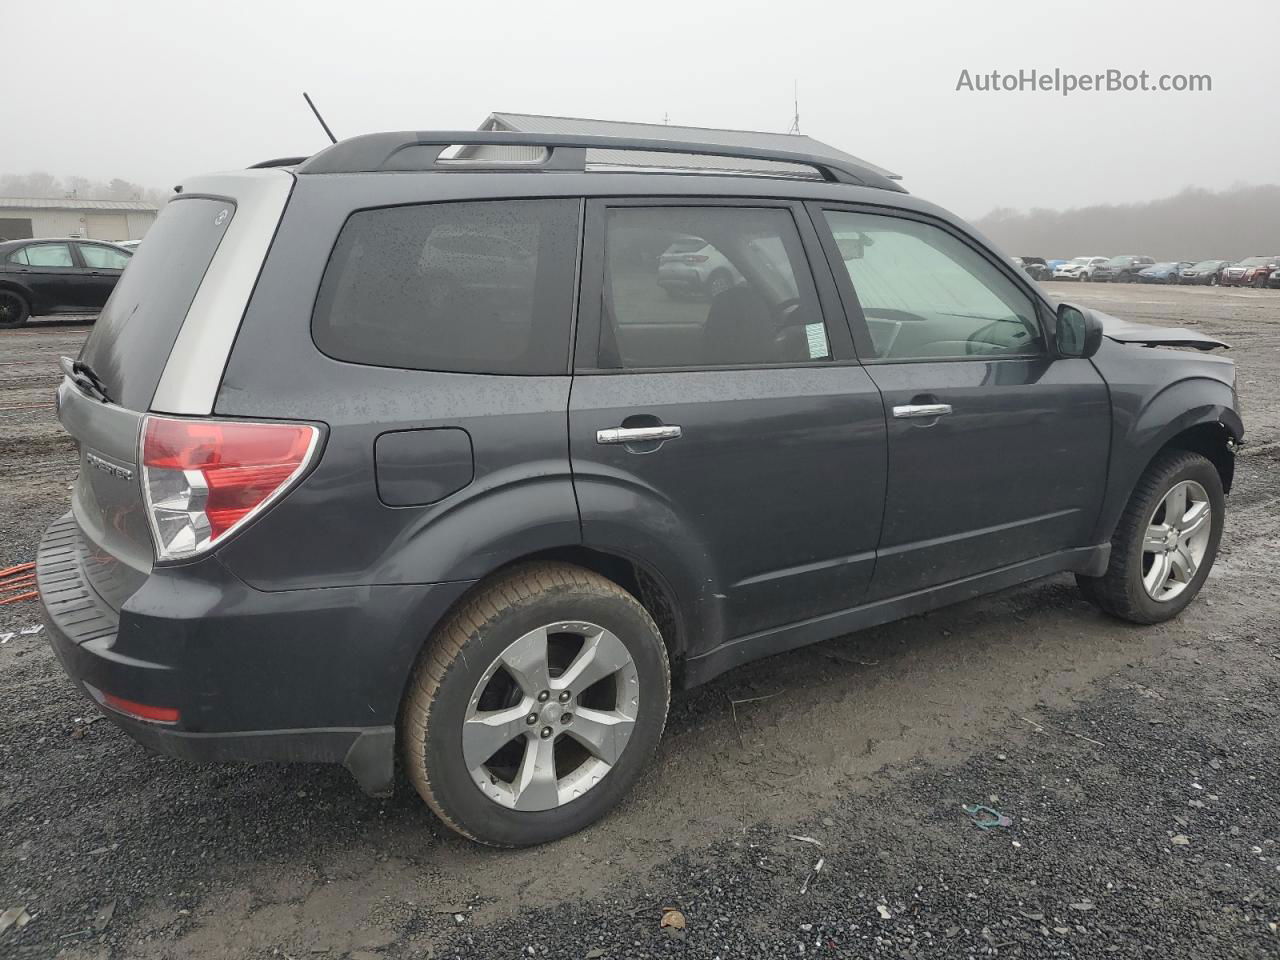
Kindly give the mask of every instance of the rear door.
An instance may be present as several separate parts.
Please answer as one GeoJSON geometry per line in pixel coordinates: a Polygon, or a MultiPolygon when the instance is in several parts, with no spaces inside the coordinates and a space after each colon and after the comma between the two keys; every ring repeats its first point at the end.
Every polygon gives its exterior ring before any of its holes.
{"type": "Polygon", "coordinates": [[[73,255],[72,244],[68,241],[49,241],[29,244],[10,256],[11,262],[16,266],[20,280],[28,286],[37,302],[32,305],[35,312],[50,312],[83,309],[88,301],[85,272],[73,255]]]}
{"type": "Polygon", "coordinates": [[[104,385],[110,401],[102,402],[65,379],[60,389],[59,415],[65,429],[78,441],[82,465],[72,492],[72,508],[80,529],[93,548],[84,572],[97,591],[115,608],[131,595],[152,567],[154,549],[144,508],[137,459],[140,427],[191,304],[231,222],[236,205],[228,200],[206,197],[177,197],[166,205],[152,228],[156,239],[132,264],[127,276],[120,280],[78,357],[89,366],[104,385]]]}
{"type": "Polygon", "coordinates": [[[946,224],[913,214],[887,215],[882,208],[813,207],[867,372],[882,392],[888,429],[888,485],[872,598],[896,596],[1088,544],[1102,495],[1110,440],[1110,406],[1106,385],[1089,360],[1055,358],[1047,347],[1041,306],[1021,277],[1004,262],[946,224]]]}
{"type": "Polygon", "coordinates": [[[127,251],[107,244],[77,242],[76,247],[86,274],[85,287],[87,306],[99,309],[105,304],[120,277],[123,270],[128,264],[131,256],[127,251]]]}
{"type": "Polygon", "coordinates": [[[730,639],[858,604],[871,579],[885,480],[885,425],[878,391],[856,360],[828,270],[811,271],[810,254],[822,255],[802,207],[789,204],[601,200],[588,202],[576,368],[569,409],[570,449],[585,544],[653,560],[703,622],[730,639]],[[664,289],[661,256],[692,236],[706,242],[698,253],[732,265],[735,283],[671,295],[664,289]]]}

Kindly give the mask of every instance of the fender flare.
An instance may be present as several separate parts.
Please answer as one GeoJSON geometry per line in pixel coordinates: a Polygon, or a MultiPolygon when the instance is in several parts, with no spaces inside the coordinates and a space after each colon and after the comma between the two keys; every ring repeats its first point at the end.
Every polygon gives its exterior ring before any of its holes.
{"type": "Polygon", "coordinates": [[[1118,429],[1113,439],[1107,486],[1094,537],[1095,542],[1106,542],[1110,539],[1136,484],[1158,453],[1187,431],[1207,425],[1218,425],[1224,430],[1223,443],[1239,442],[1243,435],[1243,424],[1237,409],[1232,387],[1222,380],[1205,376],[1194,376],[1179,380],[1163,388],[1146,402],[1126,429],[1118,429]]]}

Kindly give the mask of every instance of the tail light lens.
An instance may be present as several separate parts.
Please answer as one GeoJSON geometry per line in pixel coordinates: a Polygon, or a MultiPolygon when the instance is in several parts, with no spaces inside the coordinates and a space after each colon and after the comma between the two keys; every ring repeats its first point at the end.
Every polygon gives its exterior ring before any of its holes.
{"type": "Polygon", "coordinates": [[[683,261],[687,263],[701,263],[706,262],[709,258],[705,255],[691,254],[683,256],[683,261]]]}
{"type": "Polygon", "coordinates": [[[292,423],[257,423],[148,416],[144,419],[141,456],[143,491],[159,560],[180,560],[202,554],[244,525],[284,494],[311,464],[318,445],[319,429],[313,425],[292,423]]]}

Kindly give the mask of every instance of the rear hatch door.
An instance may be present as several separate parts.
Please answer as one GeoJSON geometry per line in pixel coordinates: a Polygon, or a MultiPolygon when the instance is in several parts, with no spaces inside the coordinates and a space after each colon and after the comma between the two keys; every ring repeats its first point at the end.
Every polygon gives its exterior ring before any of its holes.
{"type": "MultiPolygon", "coordinates": [[[[116,286],[76,361],[77,375],[65,377],[59,389],[59,417],[79,446],[81,471],[73,487],[72,509],[83,538],[82,569],[93,588],[116,610],[139,587],[154,565],[154,549],[142,491],[138,454],[141,427],[193,302],[215,258],[236,242],[237,202],[235,196],[186,193],[169,200],[116,286]]],[[[220,377],[226,354],[203,356],[203,363],[215,365],[220,377]]],[[[242,301],[234,320],[237,325],[244,306],[242,301]]]]}

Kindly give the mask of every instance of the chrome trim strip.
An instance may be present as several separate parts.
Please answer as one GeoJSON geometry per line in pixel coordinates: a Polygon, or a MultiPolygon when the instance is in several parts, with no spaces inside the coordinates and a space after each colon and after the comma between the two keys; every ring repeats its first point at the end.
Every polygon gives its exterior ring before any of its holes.
{"type": "Polygon", "coordinates": [[[183,185],[183,193],[168,202],[182,202],[187,195],[225,197],[236,204],[234,216],[190,306],[150,405],[152,412],[202,416],[211,415],[225,366],[245,311],[295,181],[291,173],[279,168],[254,170],[198,178],[183,185]]]}

